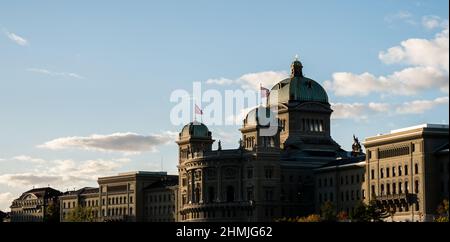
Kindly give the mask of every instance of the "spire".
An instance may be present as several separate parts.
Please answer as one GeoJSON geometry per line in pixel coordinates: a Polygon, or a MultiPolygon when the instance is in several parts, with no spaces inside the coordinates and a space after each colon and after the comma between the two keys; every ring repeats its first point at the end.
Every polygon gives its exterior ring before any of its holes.
{"type": "Polygon", "coordinates": [[[299,60],[299,59],[298,55],[295,55],[295,58],[291,65],[291,78],[298,77],[303,77],[302,69],[303,67],[302,63],[299,60]]]}

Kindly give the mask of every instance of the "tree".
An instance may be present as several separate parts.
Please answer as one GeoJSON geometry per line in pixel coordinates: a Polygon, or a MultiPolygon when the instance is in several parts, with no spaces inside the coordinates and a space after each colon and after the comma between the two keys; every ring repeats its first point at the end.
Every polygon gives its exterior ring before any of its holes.
{"type": "Polygon", "coordinates": [[[355,208],[353,212],[351,214],[351,218],[353,221],[360,222],[382,222],[384,219],[389,217],[391,215],[390,214],[386,209],[378,207],[375,201],[372,201],[367,205],[362,202],[358,203],[355,208]]]}
{"type": "Polygon", "coordinates": [[[65,219],[66,221],[71,222],[93,222],[95,221],[95,217],[94,215],[97,210],[96,208],[87,207],[81,206],[76,206],[72,211],[68,213],[65,219]]]}
{"type": "Polygon", "coordinates": [[[321,207],[321,217],[322,221],[336,221],[336,214],[334,206],[332,202],[328,201],[324,203],[323,204],[321,207]]]}
{"type": "Polygon", "coordinates": [[[350,217],[352,221],[361,222],[367,222],[368,220],[366,211],[367,207],[364,203],[360,201],[355,207],[353,211],[351,212],[350,217]]]}
{"type": "Polygon", "coordinates": [[[51,203],[46,207],[45,211],[44,222],[59,222],[59,210],[57,206],[53,203],[51,203]]]}
{"type": "Polygon", "coordinates": [[[321,217],[319,215],[315,214],[311,214],[311,215],[304,217],[299,218],[297,221],[298,222],[319,222],[321,221],[321,217]]]}
{"type": "Polygon", "coordinates": [[[386,209],[378,207],[375,201],[374,200],[370,202],[366,210],[368,219],[373,222],[382,222],[384,219],[389,217],[390,216],[389,212],[386,209]]]}
{"type": "Polygon", "coordinates": [[[445,198],[441,204],[439,204],[439,205],[436,211],[437,211],[438,215],[435,219],[435,222],[449,222],[449,201],[446,199],[445,198]]]}
{"type": "Polygon", "coordinates": [[[345,222],[343,221],[348,221],[349,217],[347,213],[348,212],[342,211],[338,213],[336,217],[338,221],[345,222]]]}
{"type": "Polygon", "coordinates": [[[0,222],[3,222],[3,219],[6,218],[7,214],[0,210],[0,222]]]}

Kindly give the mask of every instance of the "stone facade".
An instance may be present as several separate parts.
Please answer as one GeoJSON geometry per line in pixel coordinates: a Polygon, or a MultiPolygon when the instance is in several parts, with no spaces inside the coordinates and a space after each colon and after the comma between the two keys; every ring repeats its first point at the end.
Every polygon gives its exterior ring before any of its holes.
{"type": "Polygon", "coordinates": [[[217,150],[212,150],[212,134],[204,124],[197,122],[188,123],[181,131],[177,142],[179,146],[179,203],[181,221],[272,221],[276,218],[306,215],[315,212],[315,184],[314,177],[316,169],[339,159],[346,160],[349,155],[331,138],[330,121],[331,110],[326,92],[317,82],[303,76],[301,61],[295,60],[291,66],[291,77],[281,81],[271,88],[266,107],[260,106],[250,111],[247,115],[240,130],[242,135],[238,149],[222,150],[219,144],[217,150]],[[269,135],[264,134],[269,130],[276,130],[269,135]],[[260,120],[274,121],[264,123],[260,120]]]}
{"type": "Polygon", "coordinates": [[[121,173],[115,176],[102,177],[98,179],[99,188],[83,188],[76,191],[69,191],[60,196],[60,220],[63,222],[67,221],[67,215],[79,206],[89,209],[95,221],[100,222],[111,222],[115,221],[128,222],[159,221],[176,221],[176,194],[178,176],[169,175],[165,172],[151,172],[139,171],[133,172],[121,173]]]}
{"type": "Polygon", "coordinates": [[[379,205],[395,212],[393,219],[397,221],[432,221],[439,203],[445,198],[449,199],[449,169],[448,142],[449,132],[448,125],[440,125],[426,124],[392,131],[388,134],[369,137],[364,142],[367,154],[366,167],[366,174],[367,182],[365,188],[369,192],[365,201],[376,200],[379,205]]]}
{"type": "Polygon", "coordinates": [[[149,222],[174,222],[178,220],[177,216],[178,208],[177,206],[178,202],[178,176],[170,176],[161,178],[161,180],[154,183],[145,188],[144,192],[145,196],[144,215],[144,221],[149,222]]]}
{"type": "Polygon", "coordinates": [[[326,202],[331,202],[335,210],[336,214],[340,212],[346,212],[347,215],[351,215],[358,203],[364,201],[366,194],[364,187],[365,179],[365,161],[359,161],[360,159],[348,160],[344,162],[338,161],[315,170],[316,190],[316,210],[318,214],[320,211],[321,205],[326,202]]]}
{"type": "Polygon", "coordinates": [[[61,195],[61,192],[52,188],[48,187],[42,188],[36,188],[23,193],[21,196],[13,201],[11,206],[10,219],[11,222],[43,222],[52,221],[55,216],[58,220],[58,196],[61,195]]]}
{"type": "Polygon", "coordinates": [[[88,208],[92,215],[95,220],[99,220],[101,216],[99,209],[100,204],[99,201],[99,189],[97,188],[86,187],[75,191],[70,191],[66,192],[61,196],[59,197],[60,211],[60,222],[66,222],[69,215],[78,207],[88,208]]]}

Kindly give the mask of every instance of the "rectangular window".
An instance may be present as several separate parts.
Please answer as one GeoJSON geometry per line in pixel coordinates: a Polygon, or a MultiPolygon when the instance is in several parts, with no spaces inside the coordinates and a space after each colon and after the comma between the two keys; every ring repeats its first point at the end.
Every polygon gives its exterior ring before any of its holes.
{"type": "Polygon", "coordinates": [[[380,178],[384,178],[384,170],[382,167],[380,170],[380,178]]]}
{"type": "Polygon", "coordinates": [[[248,168],[247,173],[247,178],[249,179],[253,178],[253,169],[252,168],[248,168]]]}
{"type": "Polygon", "coordinates": [[[375,179],[374,176],[374,169],[372,169],[371,172],[371,179],[375,179]]]}
{"type": "Polygon", "coordinates": [[[271,179],[273,175],[273,168],[269,167],[270,168],[265,168],[265,176],[267,179],[271,179]]]}
{"type": "Polygon", "coordinates": [[[386,168],[386,177],[390,177],[390,172],[389,168],[386,168]]]}
{"type": "Polygon", "coordinates": [[[409,175],[408,174],[408,165],[405,165],[405,176],[409,175]]]}
{"type": "Polygon", "coordinates": [[[266,201],[272,201],[273,199],[273,190],[269,189],[267,189],[265,193],[266,201]]]}

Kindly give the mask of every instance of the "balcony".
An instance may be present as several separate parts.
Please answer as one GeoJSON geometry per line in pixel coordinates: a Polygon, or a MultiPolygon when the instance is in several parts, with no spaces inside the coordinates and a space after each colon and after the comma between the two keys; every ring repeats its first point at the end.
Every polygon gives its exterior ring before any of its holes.
{"type": "Polygon", "coordinates": [[[250,201],[243,201],[239,202],[224,202],[204,203],[197,203],[187,204],[183,205],[181,210],[184,211],[188,210],[205,209],[209,209],[226,208],[224,209],[231,208],[250,208],[254,206],[254,202],[250,201]]]}
{"type": "Polygon", "coordinates": [[[404,193],[400,194],[388,194],[384,195],[376,196],[376,199],[377,203],[381,204],[400,203],[404,203],[409,204],[417,202],[417,195],[415,194],[407,193],[404,193]]]}

